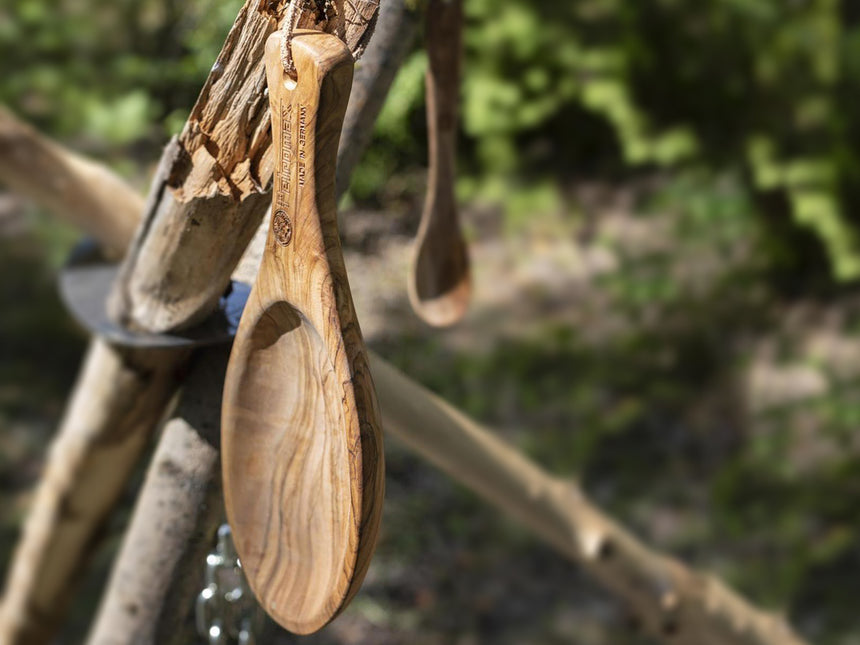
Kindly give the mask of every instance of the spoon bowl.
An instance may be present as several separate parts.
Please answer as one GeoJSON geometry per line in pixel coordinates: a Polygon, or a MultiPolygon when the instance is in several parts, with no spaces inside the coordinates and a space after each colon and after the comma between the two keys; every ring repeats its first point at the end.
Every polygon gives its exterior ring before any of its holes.
{"type": "MultiPolygon", "coordinates": [[[[471,298],[472,288],[469,261],[468,248],[457,227],[456,214],[441,218],[431,215],[425,218],[426,230],[420,230],[416,242],[416,248],[409,279],[409,296],[413,309],[427,323],[436,327],[446,327],[455,324],[466,314],[471,298]],[[454,222],[447,227],[443,222],[454,222]]],[[[429,212],[436,212],[435,204],[429,206],[429,212]]]]}
{"type": "Polygon", "coordinates": [[[349,494],[349,446],[345,434],[334,435],[326,430],[345,426],[343,411],[338,401],[337,377],[324,342],[308,319],[285,301],[268,306],[254,323],[244,348],[230,359],[237,366],[231,376],[238,385],[231,390],[228,404],[234,411],[232,422],[247,430],[224,446],[230,456],[230,490],[234,491],[231,524],[237,528],[238,549],[244,566],[252,579],[269,587],[265,608],[275,616],[294,611],[303,617],[301,622],[289,620],[292,631],[304,631],[325,623],[336,611],[349,583],[337,563],[347,560],[356,536],[349,521],[332,525],[331,517],[350,517],[352,501],[349,494]],[[324,558],[305,558],[308,549],[329,555],[324,558]],[[307,543],[307,548],[282,548],[307,543]],[[284,368],[290,370],[289,379],[283,376],[284,368]]]}

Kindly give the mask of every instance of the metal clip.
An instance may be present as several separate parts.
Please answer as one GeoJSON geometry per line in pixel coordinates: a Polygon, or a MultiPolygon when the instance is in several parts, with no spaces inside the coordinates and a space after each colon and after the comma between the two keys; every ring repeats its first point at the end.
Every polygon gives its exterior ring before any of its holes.
{"type": "Polygon", "coordinates": [[[256,645],[255,634],[259,629],[263,617],[263,613],[250,591],[234,546],[229,525],[224,524],[218,528],[216,548],[206,556],[204,575],[205,587],[196,598],[195,611],[196,626],[199,636],[210,645],[256,645]]]}

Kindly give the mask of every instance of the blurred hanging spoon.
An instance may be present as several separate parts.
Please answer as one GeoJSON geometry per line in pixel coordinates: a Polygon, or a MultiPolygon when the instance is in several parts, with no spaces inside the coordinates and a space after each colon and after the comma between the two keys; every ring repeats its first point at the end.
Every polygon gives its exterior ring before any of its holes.
{"type": "Polygon", "coordinates": [[[429,65],[426,77],[429,150],[428,187],[408,282],[408,291],[413,310],[428,324],[439,327],[452,325],[462,318],[468,306],[472,290],[467,247],[460,229],[454,188],[455,184],[456,140],[462,42],[462,0],[430,0],[427,12],[427,46],[429,65]]]}

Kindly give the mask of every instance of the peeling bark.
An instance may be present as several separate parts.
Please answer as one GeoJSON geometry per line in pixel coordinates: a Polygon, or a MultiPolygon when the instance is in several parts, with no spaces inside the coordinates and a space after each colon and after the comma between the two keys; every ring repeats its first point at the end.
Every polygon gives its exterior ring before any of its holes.
{"type": "MultiPolygon", "coordinates": [[[[144,216],[144,222],[125,258],[108,309],[116,321],[130,328],[159,332],[191,327],[211,314],[229,282],[230,275],[261,221],[269,205],[273,167],[270,124],[263,57],[266,40],[283,18],[283,6],[274,10],[258,0],[246,0],[180,136],[165,150],[144,216]]],[[[338,1],[331,15],[308,11],[301,14],[298,27],[312,27],[340,35],[355,51],[364,49],[364,37],[375,23],[378,1],[338,1]]]]}

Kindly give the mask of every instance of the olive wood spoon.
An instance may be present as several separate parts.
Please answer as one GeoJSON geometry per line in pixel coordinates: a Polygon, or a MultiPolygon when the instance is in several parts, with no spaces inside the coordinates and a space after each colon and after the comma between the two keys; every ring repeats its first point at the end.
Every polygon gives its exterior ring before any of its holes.
{"type": "Polygon", "coordinates": [[[428,324],[439,327],[452,325],[462,318],[469,304],[471,289],[468,250],[459,227],[457,207],[454,191],[462,32],[462,0],[430,0],[427,12],[427,48],[429,63],[426,80],[429,157],[428,187],[408,282],[409,297],[414,311],[428,324]]]}
{"type": "Polygon", "coordinates": [[[222,413],[223,470],[226,508],[238,553],[250,585],[265,610],[285,628],[300,635],[316,631],[332,619],[358,590],[375,547],[384,490],[384,465],[379,415],[365,348],[352,301],[336,224],[335,169],[337,148],[352,81],[353,59],[347,47],[334,35],[297,30],[291,43],[297,78],[295,82],[284,71],[280,56],[280,33],[273,34],[266,43],[266,66],[276,164],[271,225],[259,272],[238,327],[226,375],[222,413]]]}

